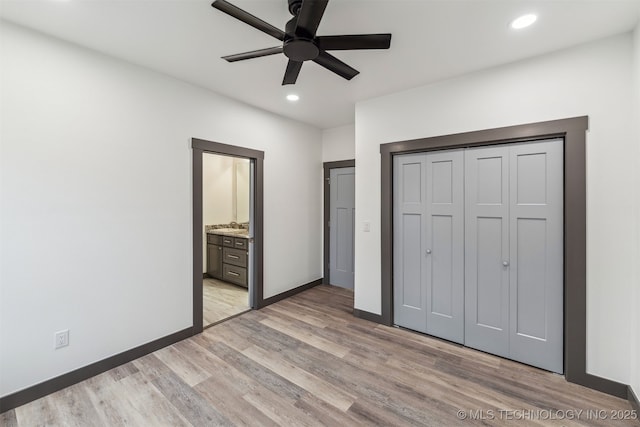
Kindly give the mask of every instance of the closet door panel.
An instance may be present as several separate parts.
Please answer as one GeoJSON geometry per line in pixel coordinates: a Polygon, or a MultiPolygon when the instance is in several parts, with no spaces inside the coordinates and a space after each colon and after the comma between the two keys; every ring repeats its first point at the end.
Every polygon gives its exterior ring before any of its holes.
{"type": "Polygon", "coordinates": [[[470,149],[465,152],[465,336],[465,345],[502,356],[508,357],[509,349],[509,206],[509,164],[508,147],[504,146],[470,149]]]}
{"type": "Polygon", "coordinates": [[[511,146],[510,157],[510,310],[512,314],[510,321],[510,358],[559,373],[563,372],[563,176],[563,141],[559,140],[548,141],[511,146]]]}
{"type": "Polygon", "coordinates": [[[425,184],[426,160],[426,154],[396,156],[394,160],[394,281],[393,285],[394,299],[394,324],[421,332],[427,332],[427,300],[425,280],[426,268],[424,245],[426,229],[425,224],[426,188],[425,184]]]}
{"type": "Polygon", "coordinates": [[[476,218],[476,233],[475,256],[471,259],[476,261],[477,265],[475,273],[476,302],[474,306],[476,313],[476,324],[496,330],[503,330],[505,319],[503,307],[505,289],[504,282],[504,270],[501,265],[503,261],[503,242],[505,238],[503,232],[505,221],[501,218],[482,218],[476,218]]]}
{"type": "Polygon", "coordinates": [[[427,261],[430,266],[431,272],[428,282],[431,288],[428,295],[429,307],[430,307],[429,316],[441,316],[449,319],[453,317],[453,307],[454,303],[453,298],[454,273],[453,268],[454,263],[453,256],[453,235],[454,233],[452,216],[441,215],[435,216],[431,217],[431,227],[433,231],[431,241],[432,252],[430,258],[431,262],[427,261]]]}
{"type": "Polygon", "coordinates": [[[463,176],[464,156],[461,150],[426,154],[426,242],[425,246],[426,266],[427,330],[429,334],[460,343],[464,341],[464,184],[463,176]]]}

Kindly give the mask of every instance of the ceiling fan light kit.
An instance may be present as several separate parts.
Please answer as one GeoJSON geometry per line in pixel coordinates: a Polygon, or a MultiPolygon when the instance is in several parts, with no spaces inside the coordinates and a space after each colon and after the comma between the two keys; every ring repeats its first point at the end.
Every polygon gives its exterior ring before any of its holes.
{"type": "Polygon", "coordinates": [[[312,61],[348,80],[360,73],[326,51],[334,50],[388,49],[390,46],[391,34],[377,34],[322,36],[317,36],[316,32],[329,0],[288,0],[288,10],[294,17],[287,22],[283,31],[241,9],[225,0],[215,0],[211,6],[281,41],[283,45],[222,57],[229,62],[234,62],[282,53],[288,58],[288,62],[282,84],[295,84],[303,63],[307,61],[312,61]]]}

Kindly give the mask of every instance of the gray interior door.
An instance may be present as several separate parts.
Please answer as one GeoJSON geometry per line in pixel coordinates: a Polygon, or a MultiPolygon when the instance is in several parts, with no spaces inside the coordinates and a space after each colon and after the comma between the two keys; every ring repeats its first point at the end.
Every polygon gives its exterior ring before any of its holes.
{"type": "Polygon", "coordinates": [[[465,337],[465,345],[505,357],[509,356],[509,185],[508,146],[468,149],[465,153],[465,337]]]}
{"type": "Polygon", "coordinates": [[[555,372],[563,373],[563,141],[558,139],[546,141],[466,150],[465,155],[466,209],[465,254],[465,345],[555,372]]]}
{"type": "Polygon", "coordinates": [[[354,283],[354,230],[355,196],[355,167],[337,168],[330,170],[330,241],[329,282],[333,285],[353,289],[354,283]]]}
{"type": "Polygon", "coordinates": [[[509,358],[559,373],[563,372],[563,155],[563,141],[557,140],[511,146],[509,155],[510,175],[510,267],[510,311],[509,358]]]}
{"type": "Polygon", "coordinates": [[[426,213],[425,217],[426,239],[425,255],[426,259],[426,275],[425,280],[427,311],[427,333],[436,336],[459,343],[464,343],[464,200],[463,173],[464,163],[462,150],[430,153],[426,155],[426,213]]]}
{"type": "Polygon", "coordinates": [[[425,218],[426,204],[426,154],[413,154],[394,157],[394,274],[393,290],[394,294],[394,321],[397,325],[422,332],[427,332],[427,294],[424,280],[426,272],[426,255],[424,245],[426,238],[425,218]]]}
{"type": "Polygon", "coordinates": [[[394,322],[398,325],[460,343],[464,341],[464,231],[463,152],[459,150],[433,153],[397,156],[394,160],[394,304],[394,322]]]}

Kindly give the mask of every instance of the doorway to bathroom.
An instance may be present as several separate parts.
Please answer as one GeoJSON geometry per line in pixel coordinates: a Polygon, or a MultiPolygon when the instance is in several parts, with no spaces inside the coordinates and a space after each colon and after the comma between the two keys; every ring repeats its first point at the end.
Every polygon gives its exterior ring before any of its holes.
{"type": "Polygon", "coordinates": [[[204,152],[202,160],[203,172],[203,280],[202,284],[203,302],[203,328],[207,327],[249,310],[249,278],[248,271],[250,227],[250,159],[204,152]]]}
{"type": "Polygon", "coordinates": [[[264,154],[260,151],[197,139],[193,139],[193,289],[193,326],[196,333],[208,327],[254,308],[260,307],[262,300],[262,214],[262,163],[264,154]]]}

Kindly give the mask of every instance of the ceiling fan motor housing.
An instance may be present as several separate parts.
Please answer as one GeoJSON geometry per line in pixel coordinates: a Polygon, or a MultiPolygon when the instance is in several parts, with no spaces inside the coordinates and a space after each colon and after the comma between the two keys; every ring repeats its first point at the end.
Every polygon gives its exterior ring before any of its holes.
{"type": "Polygon", "coordinates": [[[319,54],[319,50],[312,40],[300,38],[292,38],[284,41],[283,50],[284,54],[291,60],[301,62],[316,59],[319,54]]]}
{"type": "MultiPolygon", "coordinates": [[[[283,52],[290,60],[301,62],[309,60],[313,60],[317,58],[319,54],[319,50],[312,37],[308,37],[305,35],[296,35],[297,16],[295,16],[290,20],[288,21],[285,27],[285,38],[283,44],[283,52]]],[[[290,0],[290,4],[295,1],[297,0],[290,0]]]]}

